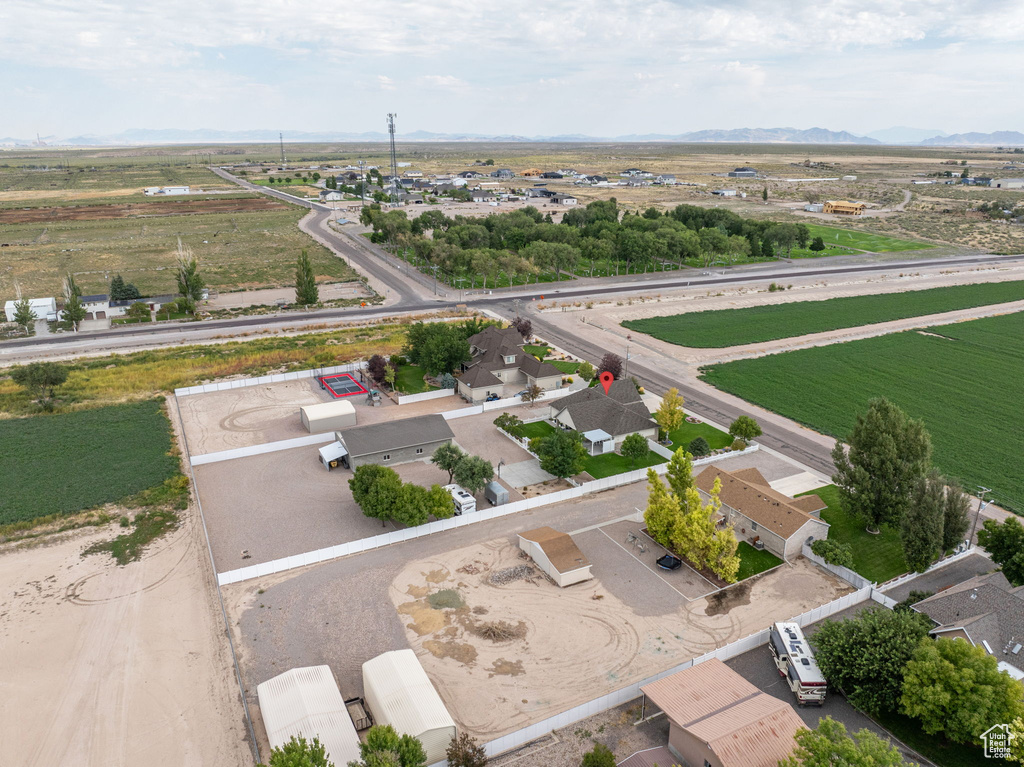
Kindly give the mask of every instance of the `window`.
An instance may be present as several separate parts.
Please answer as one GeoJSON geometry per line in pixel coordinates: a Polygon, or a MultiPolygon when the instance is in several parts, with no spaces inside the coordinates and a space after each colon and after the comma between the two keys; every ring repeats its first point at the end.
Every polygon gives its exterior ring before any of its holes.
{"type": "Polygon", "coordinates": [[[516,356],[514,355],[507,355],[504,357],[505,363],[509,364],[513,364],[516,360],[516,356]]]}
{"type": "Polygon", "coordinates": [[[704,767],[713,767],[709,761],[705,759],[704,762],[704,767]]]}
{"type": "Polygon", "coordinates": [[[417,448],[416,450],[416,454],[418,455],[423,454],[424,450],[423,448],[417,448]]]}
{"type": "Polygon", "coordinates": [[[751,528],[756,531],[758,528],[758,526],[756,522],[752,521],[751,524],[751,528]]]}
{"type": "Polygon", "coordinates": [[[389,454],[385,454],[382,456],[382,460],[387,461],[388,461],[391,459],[391,455],[389,454]]]}

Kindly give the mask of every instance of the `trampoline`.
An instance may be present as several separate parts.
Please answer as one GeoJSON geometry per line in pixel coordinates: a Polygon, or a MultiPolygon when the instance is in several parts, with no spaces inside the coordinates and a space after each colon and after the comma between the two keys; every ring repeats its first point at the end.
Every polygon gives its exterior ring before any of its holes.
{"type": "Polygon", "coordinates": [[[327,391],[335,398],[347,397],[363,393],[367,391],[360,383],[355,380],[351,374],[343,373],[323,377],[319,379],[322,387],[327,391]]]}

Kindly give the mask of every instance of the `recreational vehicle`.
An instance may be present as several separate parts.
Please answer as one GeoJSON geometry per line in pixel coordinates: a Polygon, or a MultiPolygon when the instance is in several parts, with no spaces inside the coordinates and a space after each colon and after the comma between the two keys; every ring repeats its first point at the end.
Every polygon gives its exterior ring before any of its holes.
{"type": "Polygon", "coordinates": [[[811,705],[823,705],[826,696],[827,684],[815,660],[809,645],[797,623],[774,623],[770,631],[769,645],[775,664],[781,676],[785,678],[791,690],[795,695],[800,706],[811,705]]]}

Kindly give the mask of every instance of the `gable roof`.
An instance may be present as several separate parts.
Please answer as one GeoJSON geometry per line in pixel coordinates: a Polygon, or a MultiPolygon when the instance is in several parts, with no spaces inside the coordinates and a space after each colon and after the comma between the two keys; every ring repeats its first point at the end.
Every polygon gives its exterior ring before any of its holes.
{"type": "Polygon", "coordinates": [[[606,396],[602,387],[593,387],[581,390],[562,398],[552,405],[558,417],[567,412],[575,430],[582,432],[600,429],[614,436],[630,434],[657,427],[631,381],[613,381],[606,396]]]}
{"type": "Polygon", "coordinates": [[[590,562],[567,533],[557,531],[550,527],[543,527],[518,534],[520,537],[538,544],[554,568],[563,574],[589,566],[590,562]]]}
{"type": "Polygon", "coordinates": [[[804,724],[788,703],[759,690],[719,660],[712,659],[642,687],[642,692],[669,717],[672,723],[708,745],[724,767],[775,767],[779,761],[789,755],[794,746],[793,736],[804,724]]]}
{"type": "Polygon", "coordinates": [[[484,367],[477,365],[471,367],[460,376],[459,381],[470,388],[485,386],[490,386],[501,385],[502,382],[492,373],[484,367]]]}
{"type": "Polygon", "coordinates": [[[384,451],[417,446],[433,442],[454,439],[454,434],[443,416],[438,413],[354,427],[337,432],[338,438],[354,458],[384,451]]]}
{"type": "MultiPolygon", "coordinates": [[[[550,363],[546,363],[523,351],[524,339],[514,327],[500,328],[496,326],[490,326],[468,339],[473,356],[467,367],[467,373],[477,368],[489,371],[511,369],[516,368],[532,378],[542,378],[562,375],[561,371],[550,363]],[[507,362],[505,357],[513,357],[513,362],[507,362]]],[[[462,380],[469,386],[482,385],[474,379],[467,380],[464,373],[462,380]]],[[[495,382],[482,378],[483,383],[491,384],[495,382]]]]}
{"type": "Polygon", "coordinates": [[[721,479],[721,488],[719,498],[723,504],[741,513],[762,527],[787,539],[795,533],[808,521],[813,520],[827,524],[810,515],[807,510],[794,504],[793,499],[771,488],[761,474],[755,470],[744,470],[733,473],[716,466],[708,466],[695,479],[696,486],[706,493],[711,493],[715,479],[721,479]]]}

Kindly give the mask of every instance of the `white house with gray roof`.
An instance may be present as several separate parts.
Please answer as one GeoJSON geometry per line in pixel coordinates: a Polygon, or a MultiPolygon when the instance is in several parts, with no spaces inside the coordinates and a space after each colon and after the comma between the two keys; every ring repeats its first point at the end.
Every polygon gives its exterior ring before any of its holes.
{"type": "Polygon", "coordinates": [[[600,442],[610,441],[618,445],[629,435],[637,433],[652,440],[657,440],[658,428],[632,381],[613,381],[606,395],[601,386],[584,389],[554,401],[550,408],[550,419],[564,428],[576,430],[582,434],[604,431],[609,440],[600,439],[600,442]]]}

